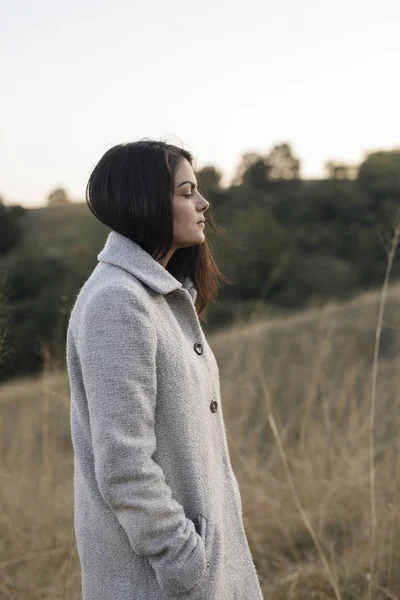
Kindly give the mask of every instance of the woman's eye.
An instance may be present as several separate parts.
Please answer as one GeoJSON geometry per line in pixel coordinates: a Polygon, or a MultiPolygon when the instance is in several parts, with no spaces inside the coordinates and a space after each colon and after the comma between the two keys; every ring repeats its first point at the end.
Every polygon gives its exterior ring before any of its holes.
{"type": "Polygon", "coordinates": [[[182,194],[186,197],[190,197],[194,194],[191,193],[182,194]]]}

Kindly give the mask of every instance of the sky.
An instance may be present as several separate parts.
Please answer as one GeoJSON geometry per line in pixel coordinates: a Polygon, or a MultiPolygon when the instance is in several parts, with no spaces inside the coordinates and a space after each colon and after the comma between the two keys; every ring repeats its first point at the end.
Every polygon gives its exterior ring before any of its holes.
{"type": "Polygon", "coordinates": [[[46,206],[48,194],[57,187],[63,187],[72,201],[82,202],[89,174],[103,154],[113,145],[142,138],[161,139],[188,149],[195,157],[195,170],[212,164],[223,172],[222,184],[228,186],[244,152],[268,153],[277,143],[288,142],[301,162],[301,175],[305,178],[324,177],[324,163],[330,159],[359,165],[368,152],[400,148],[399,102],[400,98],[400,4],[399,0],[339,0],[329,3],[313,0],[268,2],[264,0],[204,0],[200,3],[180,0],[112,0],[71,0],[67,2],[14,0],[0,4],[0,82],[0,196],[6,205],[19,204],[28,208],[46,206]]]}

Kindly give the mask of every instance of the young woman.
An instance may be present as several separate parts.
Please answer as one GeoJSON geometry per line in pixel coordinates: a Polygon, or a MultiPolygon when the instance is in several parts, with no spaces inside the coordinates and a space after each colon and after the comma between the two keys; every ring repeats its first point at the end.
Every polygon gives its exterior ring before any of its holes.
{"type": "Polygon", "coordinates": [[[190,153],[176,146],[156,141],[143,140],[115,146],[106,152],[95,167],[88,181],[86,199],[93,214],[111,229],[94,270],[77,295],[70,317],[67,335],[67,362],[71,395],[71,431],[74,453],[74,518],[76,541],[81,567],[83,600],[161,600],[173,598],[196,600],[259,600],[263,597],[243,525],[240,491],[230,462],[222,408],[218,365],[200,324],[207,303],[215,299],[218,283],[225,278],[216,266],[205,232],[209,203],[199,192],[190,153]]]}

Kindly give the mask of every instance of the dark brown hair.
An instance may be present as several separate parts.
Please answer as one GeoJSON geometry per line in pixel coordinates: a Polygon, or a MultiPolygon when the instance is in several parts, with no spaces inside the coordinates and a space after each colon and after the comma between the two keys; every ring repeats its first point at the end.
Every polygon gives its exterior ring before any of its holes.
{"type": "MultiPolygon", "coordinates": [[[[88,181],[86,189],[86,201],[93,214],[109,228],[118,232],[138,244],[154,258],[161,261],[171,247],[173,238],[173,224],[172,197],[174,193],[174,175],[184,158],[193,166],[194,159],[190,152],[179,147],[162,141],[150,140],[146,138],[135,142],[119,144],[109,149],[95,166],[88,181]]],[[[206,237],[203,243],[192,247],[179,248],[173,254],[165,267],[177,280],[189,275],[197,291],[195,307],[201,321],[207,321],[205,310],[209,302],[216,302],[221,281],[232,283],[219,269],[214,258],[212,246],[206,237]]],[[[206,225],[207,233],[211,225],[214,232],[225,233],[215,222],[210,203],[207,213],[206,225]]]]}

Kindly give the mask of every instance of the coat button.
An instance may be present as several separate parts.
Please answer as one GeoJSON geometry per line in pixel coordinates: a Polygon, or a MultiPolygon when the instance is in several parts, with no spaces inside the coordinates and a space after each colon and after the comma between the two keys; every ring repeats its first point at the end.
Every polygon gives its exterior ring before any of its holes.
{"type": "Polygon", "coordinates": [[[211,412],[216,412],[217,410],[218,404],[216,400],[213,400],[210,404],[210,408],[211,412]]]}
{"type": "Polygon", "coordinates": [[[201,355],[203,352],[203,348],[201,343],[200,342],[196,342],[194,345],[194,349],[197,354],[201,355]]]}
{"type": "Polygon", "coordinates": [[[210,561],[207,561],[206,563],[206,567],[207,569],[210,568],[211,564],[210,561]]]}

